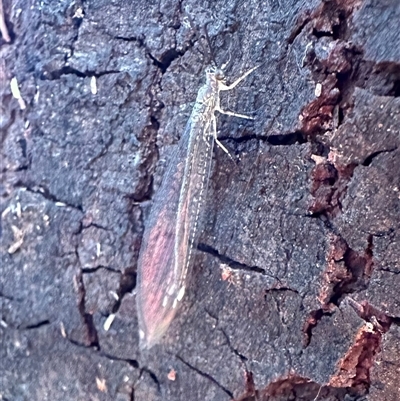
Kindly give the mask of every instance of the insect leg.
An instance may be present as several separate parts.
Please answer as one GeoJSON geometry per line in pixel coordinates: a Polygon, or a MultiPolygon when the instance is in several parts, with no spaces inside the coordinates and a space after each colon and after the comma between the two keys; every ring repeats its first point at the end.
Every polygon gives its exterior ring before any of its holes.
{"type": "Polygon", "coordinates": [[[256,66],[249,70],[240,77],[230,85],[225,85],[224,83],[220,82],[219,84],[219,88],[221,91],[225,91],[230,90],[234,88],[244,79],[256,69],[260,66],[256,66]]]}
{"type": "Polygon", "coordinates": [[[228,115],[251,120],[254,120],[254,118],[250,116],[245,115],[233,112],[222,110],[222,109],[218,107],[218,108],[214,109],[222,114],[228,115]]]}
{"type": "Polygon", "coordinates": [[[214,114],[212,116],[212,134],[217,145],[230,157],[232,161],[234,161],[233,157],[231,155],[224,145],[218,140],[217,135],[217,129],[216,118],[214,114]]]}
{"type": "MultiPolygon", "coordinates": [[[[260,66],[255,66],[249,70],[231,84],[226,86],[223,82],[219,82],[219,90],[222,91],[232,90],[234,88],[244,79],[256,69],[260,66]]],[[[218,100],[215,109],[216,110],[223,114],[251,120],[255,118],[245,115],[229,111],[222,110],[220,106],[219,99],[218,100]]]]}
{"type": "Polygon", "coordinates": [[[221,99],[217,98],[215,109],[217,111],[223,114],[231,116],[235,116],[241,118],[253,120],[254,118],[249,116],[233,112],[229,111],[222,110],[220,106],[220,100],[221,99]]]}

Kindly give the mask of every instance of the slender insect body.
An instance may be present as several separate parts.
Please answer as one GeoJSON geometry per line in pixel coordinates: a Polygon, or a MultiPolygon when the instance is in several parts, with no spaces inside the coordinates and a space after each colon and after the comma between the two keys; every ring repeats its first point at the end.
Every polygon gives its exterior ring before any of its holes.
{"type": "MultiPolygon", "coordinates": [[[[200,88],[190,117],[185,130],[170,160],[160,187],[154,198],[152,209],[144,235],[138,266],[137,305],[140,334],[143,346],[148,348],[159,341],[169,326],[176,313],[177,305],[183,298],[185,292],[188,273],[194,263],[194,250],[198,238],[212,159],[213,139],[226,151],[216,138],[216,128],[215,111],[223,112],[219,106],[219,90],[230,90],[254,69],[247,73],[230,86],[223,84],[223,74],[218,70],[208,69],[206,73],[206,83],[200,88]]],[[[226,112],[231,115],[237,114],[226,112]]]]}

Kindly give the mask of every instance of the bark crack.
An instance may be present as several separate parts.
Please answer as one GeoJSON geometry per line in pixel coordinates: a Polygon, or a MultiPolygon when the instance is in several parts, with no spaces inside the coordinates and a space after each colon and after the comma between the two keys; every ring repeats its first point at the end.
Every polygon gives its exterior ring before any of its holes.
{"type": "Polygon", "coordinates": [[[209,380],[210,381],[223,391],[231,398],[233,398],[233,393],[226,388],[215,379],[209,374],[205,372],[204,372],[187,362],[181,357],[178,355],[175,356],[179,360],[190,369],[192,370],[201,376],[209,380]]]}

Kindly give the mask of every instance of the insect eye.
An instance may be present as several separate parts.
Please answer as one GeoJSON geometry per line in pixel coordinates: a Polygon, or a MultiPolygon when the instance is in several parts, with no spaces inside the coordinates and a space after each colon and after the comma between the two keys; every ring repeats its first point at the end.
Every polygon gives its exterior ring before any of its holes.
{"type": "Polygon", "coordinates": [[[217,80],[221,80],[221,81],[225,79],[225,76],[222,70],[220,69],[219,69],[215,71],[215,76],[217,80]]]}

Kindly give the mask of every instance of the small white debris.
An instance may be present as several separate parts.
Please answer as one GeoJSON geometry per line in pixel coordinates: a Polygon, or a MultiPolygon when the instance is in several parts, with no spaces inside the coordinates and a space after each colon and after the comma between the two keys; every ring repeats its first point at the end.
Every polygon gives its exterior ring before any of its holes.
{"type": "Polygon", "coordinates": [[[142,341],[145,337],[145,334],[143,330],[139,330],[139,336],[142,341]]]}
{"type": "Polygon", "coordinates": [[[311,158],[316,164],[317,165],[321,164],[326,162],[326,158],[321,156],[312,154],[311,157],[311,158]]]}
{"type": "Polygon", "coordinates": [[[320,97],[322,92],[322,87],[321,83],[317,83],[315,89],[315,95],[316,97],[320,97]]]}
{"type": "Polygon", "coordinates": [[[22,213],[21,204],[20,202],[17,202],[17,207],[15,209],[15,213],[16,213],[18,218],[20,219],[22,217],[22,213]]]}
{"type": "Polygon", "coordinates": [[[11,228],[13,232],[14,236],[15,242],[9,246],[8,251],[9,254],[13,254],[22,246],[24,238],[23,232],[17,227],[12,225],[11,228]]]}
{"type": "Polygon", "coordinates": [[[26,107],[25,101],[23,99],[20,92],[18,82],[16,77],[13,77],[11,80],[10,84],[11,92],[14,98],[17,99],[21,110],[24,110],[26,107]]]}
{"type": "Polygon", "coordinates": [[[114,291],[110,291],[109,293],[117,302],[119,299],[119,298],[118,294],[114,291]]]}
{"type": "Polygon", "coordinates": [[[101,379],[97,377],[96,378],[96,384],[98,389],[102,392],[107,392],[107,388],[105,379],[101,379]]]}
{"type": "Polygon", "coordinates": [[[168,300],[169,296],[168,298],[168,295],[165,295],[163,299],[162,306],[165,307],[166,307],[168,300]]]}
{"type": "Polygon", "coordinates": [[[61,202],[55,202],[55,205],[58,207],[64,207],[67,205],[65,203],[61,202]]]}
{"type": "Polygon", "coordinates": [[[38,103],[40,94],[39,86],[36,87],[37,90],[34,96],[34,102],[37,103],[38,103]]]}
{"type": "Polygon", "coordinates": [[[64,324],[62,323],[64,322],[60,322],[60,329],[62,337],[66,338],[67,336],[67,335],[64,324]]]}
{"type": "Polygon", "coordinates": [[[176,371],[173,369],[171,369],[167,376],[168,380],[173,381],[177,380],[176,379],[176,371]]]}
{"type": "Polygon", "coordinates": [[[92,76],[90,83],[91,93],[94,95],[98,94],[97,93],[97,84],[96,77],[94,76],[92,76]]]}
{"type": "Polygon", "coordinates": [[[110,314],[105,321],[103,327],[105,331],[108,331],[110,328],[115,318],[115,314],[110,314]]]}
{"type": "Polygon", "coordinates": [[[84,17],[84,12],[82,7],[78,7],[75,12],[72,18],[74,18],[83,19],[84,17]]]}
{"type": "Polygon", "coordinates": [[[10,206],[8,207],[3,211],[1,215],[2,219],[6,219],[5,218],[9,213],[11,211],[11,207],[10,206]]]}
{"type": "Polygon", "coordinates": [[[238,273],[233,270],[229,265],[223,263],[223,264],[219,265],[222,270],[221,274],[221,278],[223,281],[227,281],[228,285],[235,285],[235,286],[239,285],[239,277],[238,273]]]}
{"type": "Polygon", "coordinates": [[[369,333],[374,333],[375,331],[373,324],[370,322],[366,322],[365,327],[365,331],[369,333]]]}

